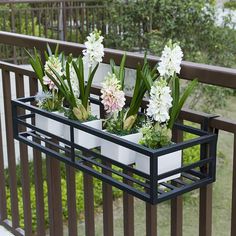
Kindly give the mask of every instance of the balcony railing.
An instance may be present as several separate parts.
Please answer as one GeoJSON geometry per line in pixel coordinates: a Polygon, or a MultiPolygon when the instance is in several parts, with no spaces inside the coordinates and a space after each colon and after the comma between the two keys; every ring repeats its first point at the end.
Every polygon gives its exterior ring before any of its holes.
{"type": "MultiPolygon", "coordinates": [[[[2,90],[4,106],[4,120],[0,120],[0,223],[16,235],[33,235],[32,224],[32,217],[37,217],[37,221],[36,234],[40,236],[46,235],[45,210],[44,194],[48,195],[49,223],[50,236],[63,236],[62,198],[61,183],[60,162],[54,159],[46,157],[46,170],[48,191],[45,194],[43,186],[43,165],[41,153],[33,149],[34,181],[36,208],[36,213],[32,215],[32,200],[30,194],[30,184],[29,161],[31,153],[25,144],[21,143],[14,143],[13,134],[11,103],[11,99],[35,95],[38,89],[38,83],[33,72],[20,66],[4,62],[0,62],[0,68],[2,72],[2,90]],[[19,145],[19,149],[21,170],[22,196],[18,195],[19,187],[17,187],[16,164],[16,151],[19,145]],[[4,160],[3,156],[7,157],[9,173],[10,199],[10,214],[8,214],[7,194],[6,191],[7,178],[4,173],[4,160]],[[24,227],[20,228],[19,197],[23,198],[24,227]],[[7,150],[6,155],[3,155],[3,142],[2,137],[4,132],[6,134],[6,138],[7,150]]],[[[212,117],[211,115],[183,109],[179,118],[181,122],[186,121],[190,121],[198,124],[202,126],[206,125],[205,121],[209,117],[208,130],[217,129],[233,134],[234,138],[234,151],[232,174],[233,183],[232,187],[231,228],[231,236],[236,236],[236,125],[236,121],[231,121],[221,117],[212,117]]],[[[187,80],[198,78],[199,82],[223,87],[236,89],[236,70],[225,68],[187,62],[183,62],[182,67],[182,77],[187,80]]],[[[42,54],[42,56],[48,42],[52,48],[59,42],[61,50],[68,54],[73,51],[74,56],[78,56],[83,51],[83,46],[79,44],[21,35],[13,33],[0,32],[0,43],[2,44],[31,49],[34,47],[38,48],[42,54]]],[[[211,184],[207,186],[199,189],[199,236],[212,236],[212,200],[214,192],[211,184]]],[[[66,170],[66,175],[68,218],[68,227],[69,235],[73,236],[82,234],[77,230],[78,218],[76,207],[77,203],[75,175],[76,171],[65,164],[66,170]]],[[[94,188],[93,181],[93,177],[87,174],[83,174],[84,201],[85,233],[86,236],[95,236],[95,229],[94,188]]],[[[113,191],[111,186],[103,181],[102,185],[103,231],[103,235],[108,236],[116,235],[114,224],[115,211],[113,211],[113,191]]],[[[171,236],[181,236],[183,232],[183,197],[179,196],[171,200],[170,226],[171,230],[171,236]]],[[[134,197],[123,191],[123,230],[125,236],[134,235],[135,227],[134,217],[136,212],[134,205],[134,197]]],[[[146,214],[146,232],[140,232],[140,235],[154,236],[158,233],[157,216],[158,207],[145,202],[146,208],[144,214],[146,214]]],[[[116,65],[120,63],[123,53],[122,51],[106,49],[105,54],[104,63],[109,63],[110,58],[114,58],[116,65]]],[[[127,53],[126,68],[135,68],[138,62],[143,63],[143,55],[127,53]]],[[[150,55],[148,58],[150,64],[154,65],[158,62],[158,58],[150,55]]],[[[182,132],[175,133],[175,140],[182,140],[182,132]]],[[[93,87],[93,95],[99,95],[99,90],[93,87]]]]}

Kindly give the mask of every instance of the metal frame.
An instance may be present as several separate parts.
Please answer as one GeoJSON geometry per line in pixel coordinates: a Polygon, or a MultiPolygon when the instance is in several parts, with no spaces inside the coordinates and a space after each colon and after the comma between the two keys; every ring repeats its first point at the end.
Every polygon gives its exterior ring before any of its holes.
{"type": "MultiPolygon", "coordinates": [[[[155,150],[136,144],[113,135],[87,126],[80,123],[40,109],[30,104],[34,101],[34,97],[29,97],[16,100],[12,100],[12,109],[14,138],[44,153],[88,174],[143,200],[152,204],[156,204],[190,191],[194,189],[199,188],[215,181],[216,165],[216,147],[218,135],[213,133],[176,123],[174,128],[176,129],[194,134],[200,137],[155,150]],[[150,158],[150,175],[144,173],[135,169],[132,165],[128,166],[101,155],[97,150],[90,150],[78,145],[74,141],[74,129],[78,129],[96,136],[123,146],[127,148],[146,155],[150,158]],[[207,153],[206,148],[202,148],[201,154],[204,158],[196,162],[162,174],[158,174],[157,164],[159,156],[192,147],[197,145],[209,147],[209,156],[207,153]],[[36,113],[67,125],[70,127],[70,140],[63,139],[37,127],[27,120],[32,120],[36,113]],[[173,180],[171,183],[167,182],[158,183],[158,181],[178,173],[181,173],[181,178],[173,180]],[[119,180],[119,178],[115,178],[111,175],[115,175],[129,181],[129,184],[119,180]],[[28,128],[26,132],[19,132],[19,126],[28,128]],[[23,115],[18,115],[18,109],[28,111],[23,115]],[[112,165],[110,166],[104,165],[103,160],[112,165]],[[132,174],[126,174],[127,171],[132,174]]],[[[100,101],[96,99],[91,99],[91,102],[100,105],[100,101]]]]}

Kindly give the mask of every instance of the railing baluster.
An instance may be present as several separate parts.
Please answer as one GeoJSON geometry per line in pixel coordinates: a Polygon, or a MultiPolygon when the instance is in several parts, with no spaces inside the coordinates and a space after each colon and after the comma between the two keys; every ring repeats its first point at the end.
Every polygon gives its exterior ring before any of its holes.
{"type": "MultiPolygon", "coordinates": [[[[112,186],[108,184],[103,182],[102,186],[103,196],[103,226],[104,236],[113,236],[113,199],[112,186]]],[[[106,165],[108,166],[112,166],[106,162],[102,163],[106,165]]],[[[107,171],[103,171],[104,173],[109,174],[107,171]]]]}
{"type": "Polygon", "coordinates": [[[4,172],[4,163],[3,148],[2,137],[1,114],[0,117],[0,178],[1,182],[0,187],[0,221],[2,221],[6,219],[7,217],[6,198],[6,186],[4,172]]]}
{"type": "MultiPolygon", "coordinates": [[[[31,235],[32,233],[32,219],[31,208],[31,204],[28,204],[31,202],[30,195],[30,182],[29,175],[28,154],[28,150],[27,145],[23,144],[25,143],[20,142],[20,151],[21,171],[22,190],[23,196],[24,216],[25,235],[31,235]]],[[[15,74],[16,88],[16,92],[17,98],[24,97],[25,93],[24,88],[24,79],[23,75],[17,74],[15,74]]],[[[19,127],[19,131],[22,132],[26,130],[25,127],[19,127]]],[[[25,114],[24,110],[21,109],[18,114],[22,114],[21,115],[25,114]]]]}
{"type": "MultiPolygon", "coordinates": [[[[183,232],[181,231],[183,231],[182,226],[183,228],[183,203],[182,196],[179,196],[174,199],[171,200],[171,236],[181,236],[183,232]]],[[[179,130],[173,130],[173,138],[174,142],[179,142],[183,141],[183,132],[182,132],[179,130]]],[[[179,123],[183,123],[183,120],[178,120],[179,123]]]]}
{"type": "MultiPolygon", "coordinates": [[[[50,231],[50,235],[55,236],[63,236],[63,230],[62,211],[62,207],[61,186],[61,182],[60,165],[60,161],[57,160],[48,156],[46,158],[47,175],[48,193],[48,203],[50,231]]],[[[52,149],[55,148],[49,145],[48,145],[48,148],[52,149]]]]}
{"type": "Polygon", "coordinates": [[[6,127],[7,147],[8,160],[8,164],[10,183],[11,202],[11,206],[12,224],[13,228],[18,228],[19,226],[19,218],[18,199],[17,186],[16,173],[16,169],[15,150],[13,134],[12,117],[11,112],[12,114],[11,107],[11,92],[10,75],[9,71],[3,70],[2,71],[3,90],[4,98],[5,120],[6,127]]]}
{"type": "MultiPolygon", "coordinates": [[[[212,184],[210,184],[201,188],[200,189],[200,194],[199,213],[199,236],[211,236],[212,234],[212,200],[213,188],[212,184]]],[[[201,145],[201,159],[207,158],[209,154],[209,149],[208,145],[201,145]]],[[[211,131],[208,124],[204,122],[208,122],[207,121],[206,119],[202,124],[202,129],[208,129],[208,131],[211,131]],[[204,126],[208,125],[207,126],[207,127],[204,126]]],[[[206,170],[207,172],[207,167],[203,166],[205,172],[206,170]]]]}
{"type": "Polygon", "coordinates": [[[69,236],[73,236],[78,234],[77,229],[77,220],[76,201],[76,191],[75,174],[75,170],[74,168],[67,165],[66,166],[66,173],[67,191],[67,195],[68,213],[68,228],[69,236]]]}
{"type": "MultiPolygon", "coordinates": [[[[131,195],[125,192],[123,192],[123,217],[124,231],[124,235],[127,236],[134,236],[134,197],[131,195]]],[[[124,183],[129,184],[131,184],[131,182],[126,180],[124,180],[124,183]]],[[[123,172],[126,174],[130,174],[129,172],[125,171],[123,172]]]]}
{"type": "Polygon", "coordinates": [[[236,234],[236,223],[235,225],[236,219],[236,134],[234,134],[234,145],[233,168],[233,175],[232,192],[232,207],[231,224],[231,236],[235,236],[236,234]]]}
{"type": "Polygon", "coordinates": [[[157,236],[157,207],[156,205],[152,205],[148,203],[146,203],[146,235],[149,236],[149,235],[152,236],[152,235],[157,236]]]}
{"type": "MultiPolygon", "coordinates": [[[[33,160],[34,166],[35,186],[35,194],[36,204],[37,224],[37,229],[36,231],[38,236],[44,236],[45,234],[45,226],[44,205],[44,194],[43,183],[42,164],[42,159],[41,152],[35,149],[33,149],[33,160]]],[[[37,92],[38,91],[38,87],[37,80],[33,78],[29,78],[30,92],[30,96],[34,96],[37,92]]],[[[34,120],[33,123],[34,125],[34,120]]]]}
{"type": "MultiPolygon", "coordinates": [[[[95,231],[94,212],[94,201],[93,182],[93,177],[88,174],[84,173],[83,176],[84,194],[84,201],[85,219],[85,235],[88,236],[95,236],[95,231]]],[[[85,153],[84,155],[86,155],[85,153]]]]}
{"type": "Polygon", "coordinates": [[[200,210],[199,217],[200,215],[199,224],[199,236],[211,236],[212,234],[212,184],[209,185],[201,188],[200,191],[200,210]]]}

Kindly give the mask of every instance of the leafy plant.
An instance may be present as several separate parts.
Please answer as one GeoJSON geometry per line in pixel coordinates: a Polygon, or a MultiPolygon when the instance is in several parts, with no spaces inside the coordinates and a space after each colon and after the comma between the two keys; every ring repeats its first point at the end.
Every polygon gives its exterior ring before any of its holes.
{"type": "Polygon", "coordinates": [[[57,111],[61,109],[62,108],[62,104],[63,98],[55,85],[48,77],[48,75],[52,76],[52,70],[59,70],[58,73],[63,73],[64,54],[63,53],[59,54],[58,52],[59,48],[59,45],[57,45],[54,53],[52,53],[52,51],[49,45],[47,45],[47,51],[44,52],[45,56],[46,62],[44,66],[40,55],[39,53],[38,53],[36,48],[34,48],[34,55],[31,55],[26,49],[26,53],[27,53],[29,57],[29,61],[32,67],[36,74],[37,78],[38,79],[40,83],[43,91],[38,93],[35,98],[38,103],[38,106],[43,109],[50,111],[57,111]]]}
{"type": "MultiPolygon", "coordinates": [[[[144,77],[149,81],[154,81],[157,77],[157,73],[155,68],[151,69],[149,65],[145,55],[143,67],[139,63],[136,71],[136,79],[133,94],[130,103],[127,108],[123,109],[117,113],[111,115],[108,119],[106,123],[106,129],[110,132],[122,135],[131,134],[129,133],[137,132],[137,125],[141,119],[137,116],[144,96],[147,90],[147,85],[145,82],[144,77]]],[[[120,68],[118,70],[113,60],[111,60],[111,68],[112,72],[120,83],[121,87],[119,88],[123,91],[124,90],[125,70],[125,65],[126,55],[124,55],[122,59],[120,68]]]]}

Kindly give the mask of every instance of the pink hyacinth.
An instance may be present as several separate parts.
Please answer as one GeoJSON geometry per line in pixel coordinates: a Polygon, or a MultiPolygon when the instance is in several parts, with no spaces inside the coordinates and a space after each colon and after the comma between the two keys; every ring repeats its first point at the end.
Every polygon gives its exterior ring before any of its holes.
{"type": "Polygon", "coordinates": [[[120,89],[120,85],[118,80],[114,74],[110,74],[110,72],[106,78],[105,77],[105,81],[102,85],[101,93],[102,93],[101,97],[102,99],[102,103],[104,106],[105,111],[108,113],[113,113],[121,111],[125,104],[125,93],[121,90],[120,89]]]}
{"type": "Polygon", "coordinates": [[[49,90],[53,90],[53,89],[57,90],[57,87],[54,83],[48,76],[44,76],[43,79],[43,83],[44,85],[48,85],[49,90]]]}

